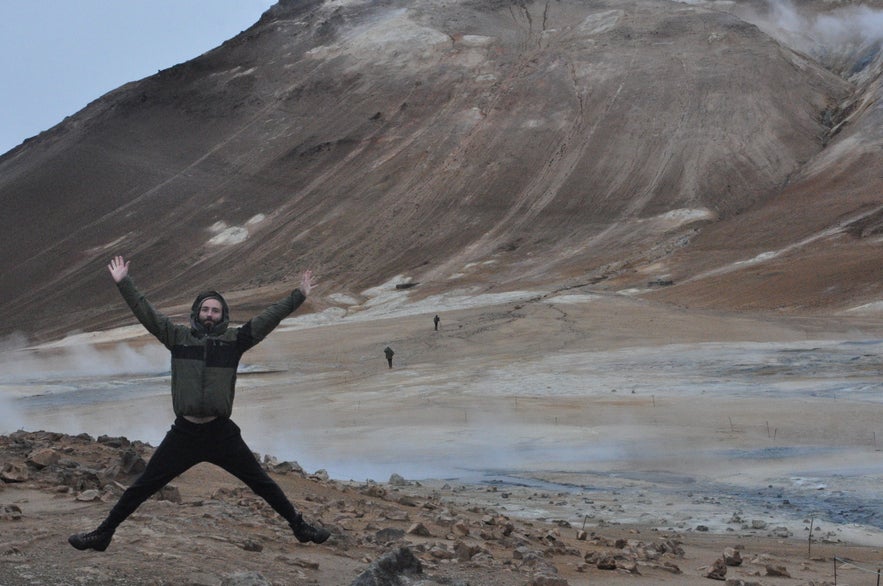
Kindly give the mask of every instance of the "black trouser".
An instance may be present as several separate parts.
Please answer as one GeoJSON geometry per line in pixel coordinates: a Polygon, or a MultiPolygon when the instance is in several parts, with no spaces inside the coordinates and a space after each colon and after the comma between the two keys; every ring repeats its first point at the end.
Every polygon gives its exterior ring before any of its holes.
{"type": "Polygon", "coordinates": [[[146,500],[176,477],[198,463],[207,462],[217,465],[238,478],[259,496],[266,500],[278,514],[290,522],[296,521],[300,516],[279,486],[268,476],[242,438],[240,428],[230,419],[220,418],[204,424],[193,423],[179,416],[149,461],[144,472],[124,493],[110,512],[104,524],[114,529],[139,507],[146,500]]]}

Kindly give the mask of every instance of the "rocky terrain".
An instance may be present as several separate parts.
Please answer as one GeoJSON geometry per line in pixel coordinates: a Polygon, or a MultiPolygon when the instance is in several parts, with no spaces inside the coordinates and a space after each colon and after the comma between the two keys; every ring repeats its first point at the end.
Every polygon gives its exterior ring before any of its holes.
{"type": "Polygon", "coordinates": [[[329,480],[322,470],[307,474],[297,464],[263,456],[266,467],[304,513],[334,531],[332,539],[320,546],[298,544],[287,528],[261,500],[217,469],[203,464],[187,472],[121,526],[107,552],[77,552],[66,543],[66,536],[96,524],[150,455],[151,446],[121,437],[71,436],[48,432],[18,432],[0,437],[2,540],[0,544],[0,582],[7,585],[126,584],[252,585],[268,584],[377,585],[410,584],[514,585],[621,584],[708,584],[710,580],[726,580],[728,584],[832,584],[836,564],[841,566],[840,576],[870,578],[851,571],[846,560],[870,567],[879,559],[879,549],[778,539],[774,536],[745,539],[740,534],[718,535],[694,531],[661,531],[640,525],[612,524],[590,529],[553,517],[528,521],[503,514],[494,503],[509,500],[555,504],[574,495],[451,484],[427,486],[393,475],[388,482],[346,483],[329,480]]]}

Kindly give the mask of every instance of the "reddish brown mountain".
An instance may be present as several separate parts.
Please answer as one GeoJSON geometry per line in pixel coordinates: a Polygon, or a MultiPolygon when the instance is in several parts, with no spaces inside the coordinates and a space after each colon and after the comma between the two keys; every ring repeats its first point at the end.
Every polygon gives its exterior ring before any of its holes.
{"type": "MultiPolygon", "coordinates": [[[[239,304],[262,303],[295,284],[300,270],[311,266],[321,274],[324,292],[358,293],[400,276],[420,283],[413,295],[469,286],[477,291],[585,286],[612,291],[630,289],[676,305],[761,310],[838,311],[878,301],[883,293],[883,122],[880,42],[868,36],[830,41],[775,35],[747,12],[751,5],[644,0],[617,2],[487,0],[351,2],[281,1],[241,35],[198,58],[120,88],[0,158],[0,277],[0,324],[42,338],[129,321],[104,267],[113,253],[131,257],[135,278],[159,306],[185,308],[194,293],[209,286],[235,293],[239,304]]],[[[800,3],[810,18],[829,3],[800,3]]],[[[843,3],[828,16],[844,16],[843,3]]]]}

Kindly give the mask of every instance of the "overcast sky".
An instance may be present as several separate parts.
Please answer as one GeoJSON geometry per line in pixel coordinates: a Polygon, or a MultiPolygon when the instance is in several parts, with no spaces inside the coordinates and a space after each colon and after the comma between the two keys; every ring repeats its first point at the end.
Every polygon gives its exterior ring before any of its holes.
{"type": "Polygon", "coordinates": [[[0,150],[2,154],[80,110],[93,100],[126,83],[153,75],[158,71],[193,58],[213,48],[254,24],[276,0],[0,0],[0,150]]]}

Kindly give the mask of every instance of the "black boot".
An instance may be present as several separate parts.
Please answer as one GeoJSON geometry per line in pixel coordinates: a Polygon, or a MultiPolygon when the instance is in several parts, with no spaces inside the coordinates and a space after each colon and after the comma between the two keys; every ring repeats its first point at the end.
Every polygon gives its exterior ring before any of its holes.
{"type": "Polygon", "coordinates": [[[315,527],[304,521],[301,515],[298,515],[290,524],[294,534],[300,543],[312,542],[318,544],[325,542],[330,536],[330,532],[326,529],[322,527],[315,527]]]}
{"type": "Polygon", "coordinates": [[[114,528],[109,527],[103,522],[96,530],[89,532],[71,535],[68,539],[69,543],[78,550],[83,550],[92,549],[101,552],[105,551],[109,545],[115,532],[114,528]]]}

